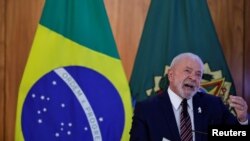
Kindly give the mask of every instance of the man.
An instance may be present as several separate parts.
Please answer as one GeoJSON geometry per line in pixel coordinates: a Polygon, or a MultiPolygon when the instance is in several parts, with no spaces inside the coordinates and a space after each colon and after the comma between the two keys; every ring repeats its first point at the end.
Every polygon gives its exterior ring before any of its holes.
{"type": "Polygon", "coordinates": [[[243,98],[236,96],[230,96],[229,101],[230,106],[234,108],[237,116],[236,118],[223,103],[220,97],[213,96],[199,91],[204,69],[202,60],[197,55],[190,53],[182,53],[174,58],[168,71],[169,87],[165,92],[154,97],[141,102],[138,102],[135,107],[132,126],[130,133],[131,137],[130,138],[131,141],[161,141],[165,140],[178,141],[187,139],[196,141],[207,140],[208,125],[219,125],[224,124],[231,125],[240,124],[244,125],[248,124],[247,111],[247,105],[243,98]],[[189,121],[189,123],[182,122],[184,121],[189,121]]]}

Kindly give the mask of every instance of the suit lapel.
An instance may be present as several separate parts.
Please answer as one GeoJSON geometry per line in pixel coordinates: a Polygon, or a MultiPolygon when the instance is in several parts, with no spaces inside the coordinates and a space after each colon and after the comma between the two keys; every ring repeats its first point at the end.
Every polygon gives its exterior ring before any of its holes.
{"type": "Polygon", "coordinates": [[[197,93],[193,98],[193,110],[194,118],[195,132],[195,136],[196,140],[203,140],[208,137],[207,136],[206,134],[207,132],[205,127],[208,125],[206,118],[207,118],[206,107],[205,105],[206,101],[203,101],[202,96],[203,98],[204,93],[197,93]]]}
{"type": "Polygon", "coordinates": [[[165,120],[167,124],[167,126],[169,126],[170,127],[171,135],[173,138],[173,139],[177,141],[180,140],[180,137],[178,129],[176,122],[176,121],[172,107],[172,106],[169,96],[167,92],[165,92],[161,95],[160,102],[161,108],[163,113],[164,113],[165,118],[163,118],[167,120],[165,120]]]}

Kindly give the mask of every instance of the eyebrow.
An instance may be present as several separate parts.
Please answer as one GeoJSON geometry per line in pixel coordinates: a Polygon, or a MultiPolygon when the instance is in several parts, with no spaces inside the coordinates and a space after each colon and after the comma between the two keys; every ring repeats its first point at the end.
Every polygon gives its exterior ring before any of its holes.
{"type": "MultiPolygon", "coordinates": [[[[195,70],[193,68],[186,66],[186,70],[187,69],[195,70]]],[[[198,72],[202,74],[202,71],[201,70],[199,70],[195,72],[198,72]]]]}

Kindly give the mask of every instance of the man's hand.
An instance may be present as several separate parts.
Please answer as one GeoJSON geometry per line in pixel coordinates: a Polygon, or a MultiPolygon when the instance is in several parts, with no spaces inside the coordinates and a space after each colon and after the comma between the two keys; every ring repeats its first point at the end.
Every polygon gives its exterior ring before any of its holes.
{"type": "Polygon", "coordinates": [[[236,112],[238,120],[241,122],[245,122],[247,119],[247,114],[248,106],[246,102],[242,97],[238,96],[236,96],[230,95],[229,100],[229,102],[228,100],[230,106],[234,108],[236,112]]]}

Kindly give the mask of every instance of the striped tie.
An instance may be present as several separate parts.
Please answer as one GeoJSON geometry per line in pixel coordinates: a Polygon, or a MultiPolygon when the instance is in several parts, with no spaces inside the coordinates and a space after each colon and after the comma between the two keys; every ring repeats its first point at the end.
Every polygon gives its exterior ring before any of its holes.
{"type": "Polygon", "coordinates": [[[192,141],[192,129],[191,122],[187,109],[187,99],[183,99],[182,104],[181,102],[182,108],[182,109],[180,117],[180,131],[181,141],[192,141]]]}

